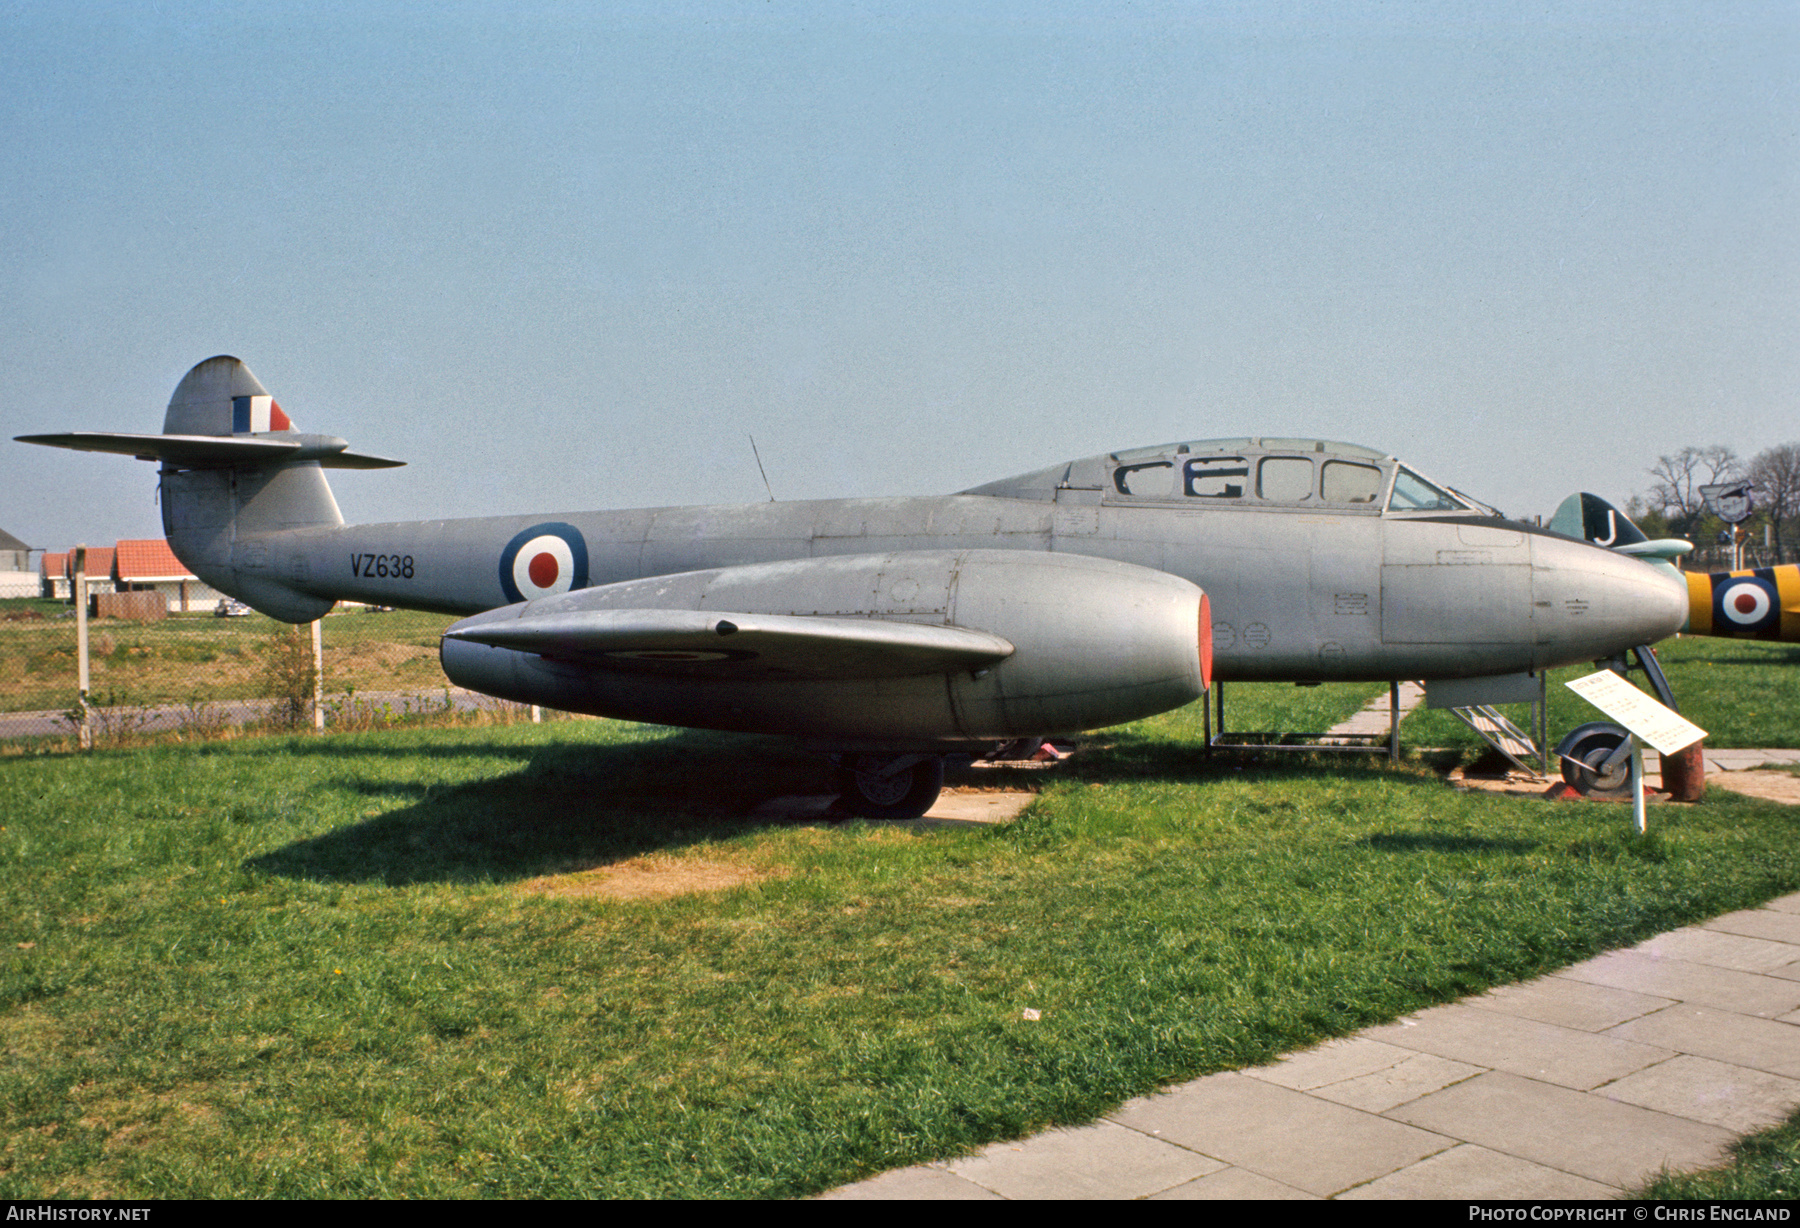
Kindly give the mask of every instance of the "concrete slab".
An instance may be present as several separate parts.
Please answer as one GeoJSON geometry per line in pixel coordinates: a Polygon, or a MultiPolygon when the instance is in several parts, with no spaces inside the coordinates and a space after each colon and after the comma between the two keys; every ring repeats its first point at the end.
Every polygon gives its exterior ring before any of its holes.
{"type": "Polygon", "coordinates": [[[1707,775],[1706,786],[1723,788],[1765,800],[1789,804],[1800,804],[1800,777],[1788,772],[1774,771],[1742,770],[1707,775]]]}
{"type": "Polygon", "coordinates": [[[1411,1126],[1322,1101],[1306,1094],[1232,1072],[1206,1077],[1161,1095],[1133,1100],[1108,1118],[1312,1194],[1329,1195],[1392,1172],[1452,1145],[1453,1140],[1411,1126]]]}
{"type": "Polygon", "coordinates": [[[784,795],[762,802],[751,811],[752,815],[763,818],[807,822],[832,822],[842,817],[832,812],[831,807],[837,795],[784,795]]]}
{"type": "Polygon", "coordinates": [[[1800,914],[1800,893],[1795,893],[1766,902],[1762,908],[1785,913],[1800,914]]]}
{"type": "Polygon", "coordinates": [[[1650,955],[1748,972],[1768,973],[1800,959],[1800,945],[1698,927],[1683,927],[1657,936],[1631,949],[1650,955]]]}
{"type": "Polygon", "coordinates": [[[1334,1103],[1377,1114],[1484,1072],[1482,1067],[1423,1053],[1414,1053],[1402,1062],[1385,1070],[1313,1089],[1311,1094],[1334,1103]]]}
{"type": "MultiPolygon", "coordinates": [[[[1027,791],[945,791],[923,818],[909,821],[912,826],[947,826],[990,825],[1014,819],[1037,795],[1027,791]]],[[[760,803],[751,813],[759,817],[804,822],[841,822],[845,816],[833,809],[836,794],[819,795],[785,795],[760,803]]]]}
{"type": "Polygon", "coordinates": [[[1763,1071],[1800,1080],[1800,1029],[1791,1024],[1683,1002],[1616,1028],[1609,1034],[1763,1071]]]}
{"type": "Polygon", "coordinates": [[[818,1196],[819,1200],[875,1200],[879,1201],[1002,1200],[1001,1196],[952,1174],[940,1165],[919,1165],[890,1171],[863,1181],[839,1187],[818,1196]]]}
{"type": "Polygon", "coordinates": [[[1470,1006],[1584,1031],[1598,1032],[1671,1005],[1673,1000],[1549,976],[1514,985],[1499,987],[1463,1001],[1470,1006]]]}
{"type": "Polygon", "coordinates": [[[1616,951],[1577,964],[1553,974],[1563,978],[1717,1007],[1725,1010],[1771,1018],[1800,1008],[1800,982],[1787,982],[1765,976],[1673,959],[1664,959],[1638,951],[1616,951]]]}
{"type": "Polygon", "coordinates": [[[1274,1064],[1244,1070],[1244,1075],[1296,1090],[1306,1090],[1350,1080],[1395,1066],[1415,1055],[1414,1051],[1356,1036],[1334,1040],[1314,1048],[1289,1055],[1274,1064]]]}
{"type": "Polygon", "coordinates": [[[1242,1169],[1227,1167],[1218,1172],[1152,1196],[1151,1200],[1227,1200],[1232,1201],[1255,1200],[1320,1200],[1318,1196],[1242,1169]]]}
{"type": "Polygon", "coordinates": [[[1717,1163],[1736,1136],[1725,1129],[1498,1071],[1464,1082],[1389,1112],[1391,1118],[1621,1189],[1634,1187],[1661,1169],[1688,1170],[1717,1163]]]}
{"type": "Polygon", "coordinates": [[[1616,1198],[1621,1191],[1616,1188],[1523,1159],[1465,1143],[1382,1178],[1338,1195],[1338,1200],[1446,1199],[1451,1200],[1591,1200],[1616,1198]]]}
{"type": "Polygon", "coordinates": [[[1085,1199],[1146,1197],[1224,1168],[1224,1163],[1106,1120],[1076,1129],[1054,1129],[1024,1140],[991,1145],[975,1156],[953,1161],[947,1167],[951,1173],[1009,1199],[1085,1199]]]}
{"type": "Polygon", "coordinates": [[[1729,772],[1750,770],[1767,765],[1785,765],[1800,764],[1800,749],[1788,748],[1743,748],[1739,749],[1727,748],[1715,749],[1707,748],[1704,753],[1709,772],[1729,772]]]}
{"type": "Polygon", "coordinates": [[[1715,1125],[1742,1135],[1784,1121],[1791,1107],[1800,1103],[1800,1081],[1703,1057],[1683,1055],[1636,1073],[1599,1090],[1602,1096],[1665,1113],[1715,1125]]]}
{"type": "Polygon", "coordinates": [[[1780,942],[1800,945],[1800,913],[1782,911],[1771,908],[1758,908],[1729,913],[1704,923],[1700,928],[1737,934],[1780,942]]]}
{"type": "Polygon", "coordinates": [[[1036,794],[1028,791],[945,791],[923,819],[914,822],[926,825],[971,824],[991,825],[1010,821],[1035,799],[1036,794]]]}
{"type": "Polygon", "coordinates": [[[1673,1056],[1670,1050],[1623,1039],[1511,1016],[1458,1003],[1421,1012],[1390,1025],[1367,1030],[1363,1035],[1375,1040],[1579,1090],[1589,1089],[1673,1056]]]}

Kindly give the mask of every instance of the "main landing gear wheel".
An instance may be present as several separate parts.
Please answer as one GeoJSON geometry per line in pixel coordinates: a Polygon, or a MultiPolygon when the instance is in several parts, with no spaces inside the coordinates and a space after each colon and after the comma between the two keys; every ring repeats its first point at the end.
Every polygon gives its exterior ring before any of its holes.
{"type": "Polygon", "coordinates": [[[903,820],[921,817],[932,807],[941,792],[944,776],[944,759],[940,756],[905,756],[913,762],[892,770],[895,758],[869,755],[846,757],[840,769],[843,792],[838,804],[858,817],[885,820],[903,820]]]}
{"type": "Polygon", "coordinates": [[[1619,726],[1597,722],[1580,726],[1565,737],[1558,749],[1563,779],[1582,794],[1599,798],[1629,798],[1631,761],[1628,754],[1608,769],[1606,763],[1630,735],[1619,726]]]}

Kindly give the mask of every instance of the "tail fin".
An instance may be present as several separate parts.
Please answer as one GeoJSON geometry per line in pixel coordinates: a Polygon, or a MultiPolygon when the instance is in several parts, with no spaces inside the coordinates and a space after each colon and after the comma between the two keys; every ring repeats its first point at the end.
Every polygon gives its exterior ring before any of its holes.
{"type": "Polygon", "coordinates": [[[322,468],[384,468],[404,463],[350,452],[342,438],[300,433],[248,367],[235,357],[218,356],[195,365],[178,385],[168,406],[162,435],[82,432],[20,437],[20,441],[81,450],[117,453],[161,461],[161,500],[165,532],[173,551],[200,579],[275,618],[297,623],[317,619],[333,602],[306,592],[307,555],[283,550],[275,533],[340,525],[344,522],[322,468]]]}
{"type": "Polygon", "coordinates": [[[1691,551],[1694,545],[1682,539],[1651,539],[1623,513],[1599,496],[1585,492],[1569,496],[1559,506],[1548,527],[1553,532],[1645,559],[1669,562],[1691,551]]]}

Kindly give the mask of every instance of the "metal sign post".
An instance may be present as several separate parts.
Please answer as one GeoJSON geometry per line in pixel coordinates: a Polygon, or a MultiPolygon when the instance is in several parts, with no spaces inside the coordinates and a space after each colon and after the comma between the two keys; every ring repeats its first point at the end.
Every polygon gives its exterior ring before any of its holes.
{"type": "Polygon", "coordinates": [[[92,749],[93,737],[89,706],[90,672],[86,577],[85,573],[87,546],[76,545],[72,589],[76,606],[78,673],[77,731],[79,747],[84,750],[92,749]]]}
{"type": "Polygon", "coordinates": [[[1744,546],[1747,536],[1741,526],[1754,513],[1757,486],[1748,480],[1699,486],[1705,506],[1729,526],[1730,540],[1733,547],[1733,570],[1742,570],[1744,546]]]}
{"type": "Polygon", "coordinates": [[[1633,798],[1633,814],[1635,831],[1641,835],[1647,833],[1647,818],[1644,792],[1642,748],[1635,733],[1628,738],[1631,758],[1631,770],[1630,775],[1633,798]]]}
{"type": "Polygon", "coordinates": [[[314,620],[311,625],[312,669],[313,680],[312,695],[312,710],[313,726],[316,732],[323,732],[325,721],[322,678],[323,672],[322,637],[322,620],[314,620]]]}

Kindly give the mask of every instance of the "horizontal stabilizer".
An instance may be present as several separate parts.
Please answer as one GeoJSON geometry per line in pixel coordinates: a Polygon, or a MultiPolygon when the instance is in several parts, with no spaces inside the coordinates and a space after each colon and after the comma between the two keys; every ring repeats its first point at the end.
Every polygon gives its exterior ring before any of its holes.
{"type": "Polygon", "coordinates": [[[399,467],[406,462],[347,451],[348,443],[337,437],[280,432],[281,437],[74,432],[14,437],[20,442],[85,451],[119,454],[163,462],[178,467],[212,468],[223,467],[253,467],[312,459],[325,468],[364,469],[399,467]]]}
{"type": "Polygon", "coordinates": [[[980,668],[1012,656],[1014,645],[996,635],[960,628],[879,620],[656,609],[584,611],[527,618],[480,616],[447,629],[445,638],[635,672],[741,679],[873,678],[914,676],[980,668]]]}
{"type": "Polygon", "coordinates": [[[1671,561],[1694,550],[1693,543],[1683,539],[1664,538],[1648,540],[1615,547],[1618,552],[1640,558],[1651,558],[1671,561]]]}

